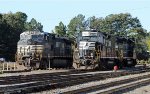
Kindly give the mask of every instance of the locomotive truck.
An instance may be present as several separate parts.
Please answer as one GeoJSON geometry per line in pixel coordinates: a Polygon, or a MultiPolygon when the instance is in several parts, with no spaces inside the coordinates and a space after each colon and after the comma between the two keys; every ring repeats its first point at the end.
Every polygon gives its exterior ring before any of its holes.
{"type": "Polygon", "coordinates": [[[76,39],[73,56],[73,67],[76,69],[97,69],[95,68],[102,69],[111,69],[115,66],[117,65],[119,68],[126,67],[131,67],[136,65],[136,60],[134,48],[135,47],[134,42],[134,40],[129,38],[120,37],[109,35],[105,33],[99,32],[95,30],[86,30],[82,32],[79,32],[76,38],[76,39]]]}

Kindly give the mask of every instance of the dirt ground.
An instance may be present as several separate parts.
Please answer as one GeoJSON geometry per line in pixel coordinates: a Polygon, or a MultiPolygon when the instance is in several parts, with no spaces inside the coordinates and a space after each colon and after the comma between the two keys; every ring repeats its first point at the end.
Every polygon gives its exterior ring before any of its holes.
{"type": "Polygon", "coordinates": [[[150,94],[150,83],[149,85],[140,87],[141,88],[137,88],[133,90],[126,93],[122,93],[125,94],[150,94]]]}

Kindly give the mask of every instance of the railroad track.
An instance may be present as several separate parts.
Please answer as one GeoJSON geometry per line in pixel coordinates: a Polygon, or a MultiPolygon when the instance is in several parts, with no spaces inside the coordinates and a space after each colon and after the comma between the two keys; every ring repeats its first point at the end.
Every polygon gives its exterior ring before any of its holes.
{"type": "Polygon", "coordinates": [[[40,81],[41,79],[41,81],[52,78],[63,75],[67,75],[75,73],[73,74],[85,73],[94,71],[92,70],[85,71],[83,70],[70,70],[72,71],[65,72],[61,72],[47,73],[38,74],[26,75],[12,76],[0,77],[0,83],[1,81],[0,85],[14,84],[27,82],[36,81],[40,81]]]}
{"type": "Polygon", "coordinates": [[[87,71],[81,71],[82,75],[81,73],[80,75],[80,71],[76,71],[68,73],[52,73],[41,74],[22,76],[5,77],[0,77],[0,93],[25,93],[38,92],[46,90],[59,88],[67,86],[75,85],[84,83],[92,81],[101,80],[108,78],[116,77],[125,75],[141,73],[148,71],[150,71],[150,70],[143,70],[141,71],[136,71],[118,72],[103,73],[91,74],[87,74],[86,75],[87,71]]]}
{"type": "Polygon", "coordinates": [[[150,74],[146,75],[135,77],[122,80],[111,82],[103,84],[93,86],[85,87],[85,88],[70,90],[72,91],[60,92],[63,94],[82,94],[80,93],[85,94],[94,94],[92,93],[97,94],[119,94],[116,92],[118,92],[128,89],[128,90],[132,88],[133,89],[135,87],[140,86],[138,85],[149,84],[150,82],[150,74]]]}
{"type": "Polygon", "coordinates": [[[99,92],[98,90],[97,94],[109,94],[116,93],[116,94],[120,92],[126,92],[135,88],[137,88],[141,86],[150,84],[150,78],[145,78],[147,79],[143,79],[136,81],[126,84],[125,84],[118,86],[115,87],[108,90],[103,91],[99,92]]]}

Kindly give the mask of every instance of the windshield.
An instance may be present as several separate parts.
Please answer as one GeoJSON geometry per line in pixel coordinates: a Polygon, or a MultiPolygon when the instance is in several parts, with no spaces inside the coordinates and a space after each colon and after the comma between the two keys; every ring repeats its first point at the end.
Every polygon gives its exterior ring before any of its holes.
{"type": "Polygon", "coordinates": [[[31,35],[20,35],[20,40],[29,39],[31,39],[31,35]]]}
{"type": "Polygon", "coordinates": [[[27,45],[38,44],[36,45],[41,44],[42,44],[43,40],[43,35],[22,35],[20,38],[19,42],[17,43],[20,45],[27,45]]]}
{"type": "Polygon", "coordinates": [[[81,40],[91,41],[95,41],[93,42],[97,41],[97,37],[95,36],[90,37],[88,36],[84,36],[84,38],[83,36],[81,40]]]}
{"type": "Polygon", "coordinates": [[[37,41],[39,42],[43,40],[43,35],[32,35],[31,39],[32,37],[32,40],[37,41]]]}

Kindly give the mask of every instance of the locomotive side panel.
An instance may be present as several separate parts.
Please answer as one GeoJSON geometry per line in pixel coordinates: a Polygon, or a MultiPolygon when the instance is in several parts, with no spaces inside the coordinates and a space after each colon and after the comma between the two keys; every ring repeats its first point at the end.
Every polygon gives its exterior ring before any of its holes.
{"type": "Polygon", "coordinates": [[[71,50],[72,52],[71,48],[71,44],[70,40],[60,38],[56,38],[55,41],[55,47],[53,51],[54,51],[54,54],[52,62],[53,61],[52,67],[56,67],[60,68],[65,67],[72,67],[72,54],[71,50]]]}
{"type": "Polygon", "coordinates": [[[102,55],[101,54],[99,66],[101,69],[101,65],[103,69],[111,69],[116,65],[117,65],[116,48],[115,50],[115,36],[106,35],[105,33],[105,43],[103,47],[103,50],[101,51],[102,55]]]}
{"type": "Polygon", "coordinates": [[[25,66],[23,67],[29,68],[35,66],[39,67],[39,63],[41,62],[37,62],[41,59],[44,47],[44,46],[42,42],[43,40],[43,36],[40,32],[36,31],[25,31],[27,32],[22,32],[24,33],[20,34],[20,40],[18,42],[17,47],[17,51],[16,55],[17,59],[16,60],[19,64],[25,66]]]}

